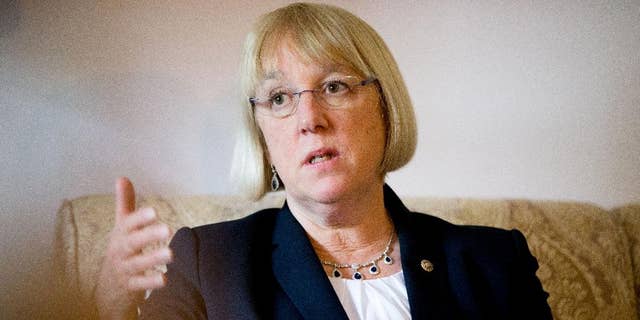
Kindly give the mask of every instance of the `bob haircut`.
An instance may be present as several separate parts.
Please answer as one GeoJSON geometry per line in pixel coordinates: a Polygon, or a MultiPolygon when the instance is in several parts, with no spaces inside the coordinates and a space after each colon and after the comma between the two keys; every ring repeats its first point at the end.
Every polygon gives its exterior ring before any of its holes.
{"type": "Polygon", "coordinates": [[[395,60],[381,37],[366,22],[345,10],[334,6],[318,4],[295,3],[263,15],[253,26],[253,31],[247,35],[241,66],[241,83],[243,98],[243,130],[239,131],[234,152],[231,178],[245,195],[253,199],[259,199],[271,190],[270,183],[272,173],[270,167],[268,151],[248,98],[253,97],[258,86],[275,60],[275,53],[282,41],[288,41],[299,56],[311,62],[337,64],[346,67],[364,77],[376,77],[386,129],[386,143],[383,159],[380,165],[383,174],[400,168],[410,161],[415,151],[417,133],[415,116],[409,95],[395,60]]]}

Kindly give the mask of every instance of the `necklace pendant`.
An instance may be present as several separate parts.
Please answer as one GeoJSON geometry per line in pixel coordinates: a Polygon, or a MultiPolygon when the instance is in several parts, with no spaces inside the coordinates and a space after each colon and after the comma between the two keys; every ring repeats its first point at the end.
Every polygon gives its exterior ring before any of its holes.
{"type": "Polygon", "coordinates": [[[380,271],[378,267],[375,262],[372,262],[372,266],[369,269],[369,273],[373,275],[375,275],[379,273],[380,271]]]}
{"type": "MultiPolygon", "coordinates": [[[[333,267],[329,277],[338,278],[342,278],[342,274],[338,269],[347,268],[351,268],[352,276],[350,277],[354,280],[364,280],[365,278],[364,273],[359,271],[362,269],[367,268],[368,274],[376,276],[380,273],[380,268],[378,264],[381,259],[385,265],[390,265],[394,263],[393,259],[388,254],[391,248],[390,247],[394,238],[394,233],[392,233],[383,252],[372,260],[368,260],[371,262],[361,264],[357,263],[349,264],[340,264],[324,260],[320,261],[324,265],[333,267]]],[[[273,186],[277,187],[276,183],[278,183],[277,179],[272,179],[273,186]]],[[[275,176],[275,169],[271,169],[273,170],[275,176]]],[[[369,277],[374,278],[376,277],[369,277]]]]}
{"type": "Polygon", "coordinates": [[[393,259],[385,253],[383,258],[383,262],[388,265],[391,265],[393,263],[393,259]]]}

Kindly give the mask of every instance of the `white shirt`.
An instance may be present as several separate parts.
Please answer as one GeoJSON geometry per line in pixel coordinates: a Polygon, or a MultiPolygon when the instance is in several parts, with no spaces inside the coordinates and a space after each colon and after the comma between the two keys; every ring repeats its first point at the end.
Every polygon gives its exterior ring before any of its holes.
{"type": "Polygon", "coordinates": [[[404,280],[403,271],[387,277],[368,280],[355,280],[329,277],[331,283],[338,297],[350,320],[407,319],[411,319],[408,297],[404,280]]]}

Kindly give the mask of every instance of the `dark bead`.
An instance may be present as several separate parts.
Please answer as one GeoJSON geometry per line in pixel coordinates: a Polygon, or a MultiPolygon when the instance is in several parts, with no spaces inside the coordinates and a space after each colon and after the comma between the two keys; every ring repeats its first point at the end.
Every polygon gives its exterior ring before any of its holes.
{"type": "Polygon", "coordinates": [[[353,274],[353,278],[356,280],[360,280],[362,279],[362,275],[358,272],[356,272],[353,274]]]}

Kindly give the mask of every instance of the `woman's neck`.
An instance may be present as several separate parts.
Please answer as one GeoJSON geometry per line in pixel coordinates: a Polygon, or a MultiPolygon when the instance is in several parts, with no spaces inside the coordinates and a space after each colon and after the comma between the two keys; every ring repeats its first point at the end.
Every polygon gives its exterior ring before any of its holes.
{"type": "Polygon", "coordinates": [[[340,263],[359,263],[364,262],[380,254],[387,244],[390,236],[394,231],[393,225],[387,213],[384,203],[383,188],[380,186],[369,191],[331,204],[313,203],[289,201],[289,206],[293,214],[306,231],[313,247],[320,259],[340,263]]]}

